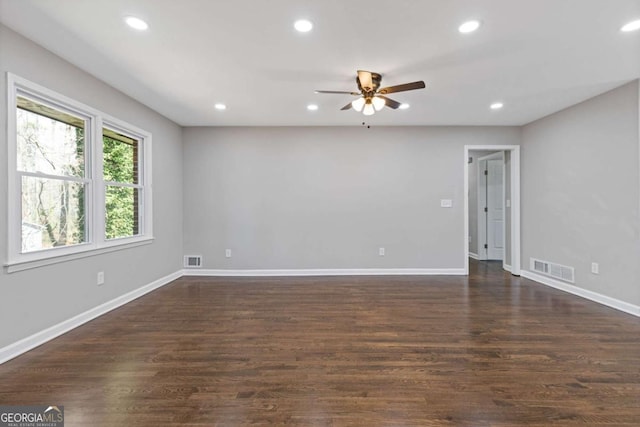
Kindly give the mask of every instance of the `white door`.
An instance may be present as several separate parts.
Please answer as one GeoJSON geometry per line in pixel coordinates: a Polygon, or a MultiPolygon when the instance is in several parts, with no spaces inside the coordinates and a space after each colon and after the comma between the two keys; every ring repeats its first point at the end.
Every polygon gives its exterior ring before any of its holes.
{"type": "Polygon", "coordinates": [[[503,161],[500,159],[489,159],[487,162],[487,183],[486,187],[487,195],[486,199],[487,205],[486,213],[487,235],[487,258],[493,260],[502,260],[504,255],[504,207],[503,196],[504,192],[503,171],[503,161]]]}

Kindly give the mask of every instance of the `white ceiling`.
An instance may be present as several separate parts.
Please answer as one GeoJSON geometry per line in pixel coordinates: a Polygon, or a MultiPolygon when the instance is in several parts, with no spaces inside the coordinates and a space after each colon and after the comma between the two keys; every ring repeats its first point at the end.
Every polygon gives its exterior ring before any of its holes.
{"type": "Polygon", "coordinates": [[[0,0],[0,20],[6,25],[183,126],[250,125],[360,125],[365,118],[360,112],[338,110],[353,98],[348,95],[319,95],[314,90],[356,90],[355,73],[359,68],[383,74],[383,87],[423,79],[427,89],[393,94],[389,97],[412,105],[407,111],[385,109],[365,120],[372,125],[522,125],[640,77],[640,32],[622,33],[620,27],[631,20],[640,19],[640,0],[232,0],[0,0]],[[137,32],[124,25],[123,16],[134,15],[146,20],[151,28],[145,32],[137,32]],[[464,35],[456,30],[463,21],[473,18],[483,21],[477,32],[464,35]],[[302,16],[314,22],[313,32],[303,34],[294,31],[293,22],[302,16]],[[506,106],[500,111],[489,110],[489,103],[502,100],[506,106]],[[215,102],[227,103],[228,109],[222,112],[214,109],[215,102]],[[306,111],[309,103],[319,104],[319,111],[306,111]]]}

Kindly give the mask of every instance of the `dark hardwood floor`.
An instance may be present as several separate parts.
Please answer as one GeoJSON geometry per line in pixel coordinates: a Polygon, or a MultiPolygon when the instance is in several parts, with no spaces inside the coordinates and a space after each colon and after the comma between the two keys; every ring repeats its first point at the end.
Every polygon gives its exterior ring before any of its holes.
{"type": "Polygon", "coordinates": [[[0,404],[32,404],[65,405],[66,426],[156,426],[179,425],[237,426],[254,425],[345,426],[507,426],[640,425],[640,319],[502,272],[497,264],[472,262],[470,277],[194,278],[183,278],[0,366],[0,404]]]}

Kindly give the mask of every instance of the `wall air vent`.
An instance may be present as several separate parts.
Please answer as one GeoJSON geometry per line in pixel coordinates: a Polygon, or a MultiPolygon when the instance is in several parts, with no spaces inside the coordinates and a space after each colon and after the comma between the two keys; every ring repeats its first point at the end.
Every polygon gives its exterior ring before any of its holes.
{"type": "Polygon", "coordinates": [[[187,268],[201,268],[202,266],[202,256],[198,255],[185,255],[184,258],[184,267],[187,268]]]}
{"type": "Polygon", "coordinates": [[[572,283],[574,283],[575,269],[571,267],[532,258],[530,258],[530,267],[532,271],[541,274],[561,280],[572,283]]]}

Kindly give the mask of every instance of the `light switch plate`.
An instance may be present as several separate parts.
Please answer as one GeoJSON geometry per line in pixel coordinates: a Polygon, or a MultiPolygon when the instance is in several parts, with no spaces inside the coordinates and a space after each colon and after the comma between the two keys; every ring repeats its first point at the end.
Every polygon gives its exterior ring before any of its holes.
{"type": "Polygon", "coordinates": [[[453,204],[451,199],[441,199],[440,204],[441,207],[446,208],[451,208],[453,204]]]}

